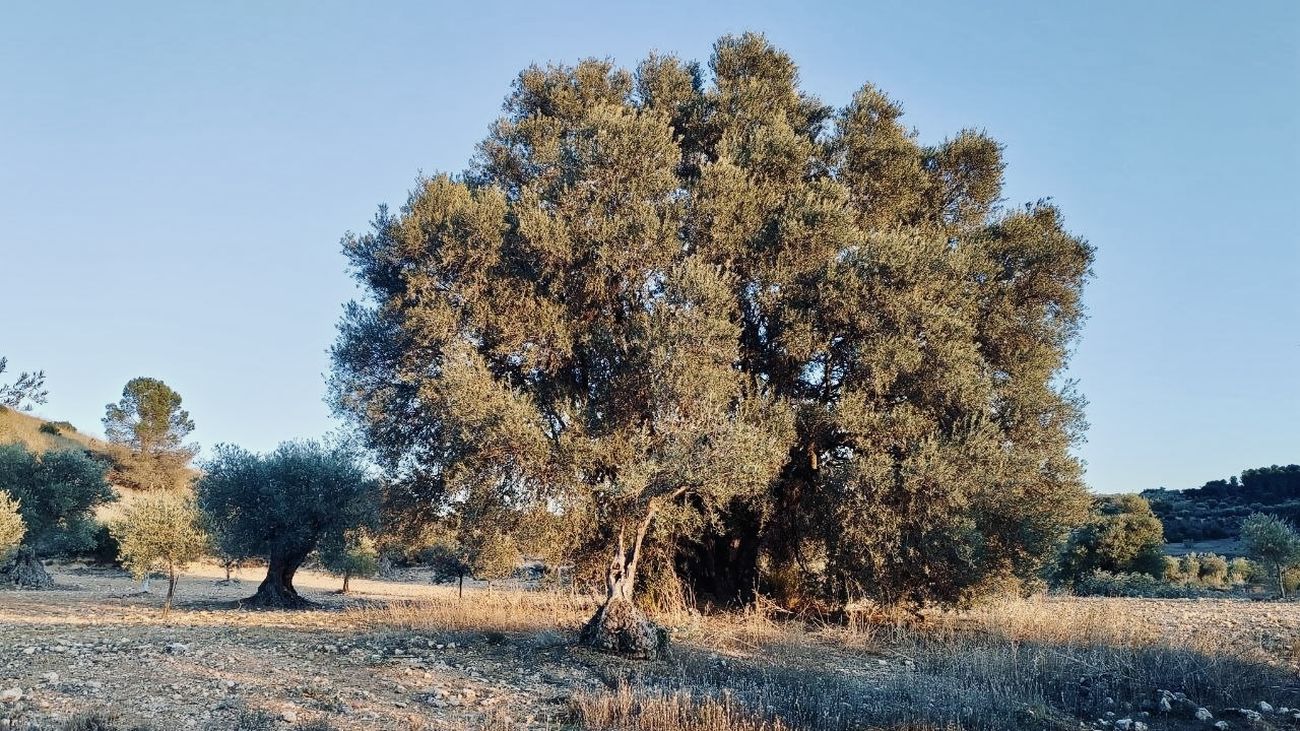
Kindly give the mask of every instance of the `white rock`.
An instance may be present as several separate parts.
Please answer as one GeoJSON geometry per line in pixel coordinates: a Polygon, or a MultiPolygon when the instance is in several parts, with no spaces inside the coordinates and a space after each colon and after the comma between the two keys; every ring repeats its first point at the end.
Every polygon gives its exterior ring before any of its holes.
{"type": "Polygon", "coordinates": [[[1161,712],[1167,713],[1172,711],[1172,706],[1169,697],[1161,697],[1158,703],[1158,707],[1161,712]]]}
{"type": "Polygon", "coordinates": [[[1216,729],[1225,730],[1230,728],[1229,724],[1225,721],[1218,721],[1212,726],[1216,729]]]}
{"type": "Polygon", "coordinates": [[[183,654],[189,651],[189,646],[183,643],[175,642],[167,645],[166,648],[167,652],[171,654],[183,654]]]}
{"type": "Polygon", "coordinates": [[[295,709],[290,708],[285,710],[280,714],[280,718],[287,723],[291,724],[296,723],[298,719],[298,715],[295,709]]]}
{"type": "Polygon", "coordinates": [[[17,687],[13,687],[0,692],[0,703],[15,703],[23,698],[23,691],[17,687]]]}
{"type": "Polygon", "coordinates": [[[1213,714],[1207,709],[1203,707],[1198,707],[1194,714],[1195,719],[1201,721],[1208,721],[1213,719],[1213,714]]]}
{"type": "Polygon", "coordinates": [[[56,685],[60,682],[60,677],[58,673],[53,671],[42,674],[42,678],[49,684],[52,685],[56,685]]]}
{"type": "Polygon", "coordinates": [[[1264,701],[1260,701],[1258,704],[1258,710],[1262,713],[1271,713],[1275,711],[1272,705],[1264,701]]]}

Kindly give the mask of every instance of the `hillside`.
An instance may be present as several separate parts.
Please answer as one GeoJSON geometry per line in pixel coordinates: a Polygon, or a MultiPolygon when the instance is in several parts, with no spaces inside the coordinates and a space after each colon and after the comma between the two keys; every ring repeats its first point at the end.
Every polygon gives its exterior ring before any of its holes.
{"type": "Polygon", "coordinates": [[[103,453],[107,452],[107,446],[103,441],[79,432],[74,426],[66,422],[50,422],[40,418],[8,408],[0,407],[0,444],[18,442],[24,444],[30,450],[38,452],[72,449],[103,453]],[[50,424],[46,431],[42,431],[42,426],[50,424]]]}
{"type": "Polygon", "coordinates": [[[1240,476],[1209,481],[1200,487],[1182,490],[1150,489],[1141,493],[1151,504],[1153,510],[1163,523],[1166,539],[1171,542],[1215,540],[1237,538],[1241,520],[1254,512],[1272,513],[1300,524],[1300,465],[1292,464],[1244,470],[1240,476]]]}

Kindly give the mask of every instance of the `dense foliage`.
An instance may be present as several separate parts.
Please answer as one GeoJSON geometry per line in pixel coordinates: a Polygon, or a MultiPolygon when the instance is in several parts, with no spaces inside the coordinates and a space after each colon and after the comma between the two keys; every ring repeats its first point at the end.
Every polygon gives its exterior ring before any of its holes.
{"type": "Polygon", "coordinates": [[[758,35],[720,39],[706,70],[671,57],[650,56],[631,73],[602,60],[524,70],[468,172],[422,180],[399,214],[381,209],[370,233],[345,239],[344,249],[368,298],[348,306],[334,352],[335,405],[359,423],[377,457],[397,482],[396,502],[421,520],[441,519],[450,504],[484,493],[501,508],[499,524],[515,534],[518,514],[540,507],[581,527],[571,556],[604,566],[611,597],[630,596],[638,577],[720,602],[745,601],[757,587],[792,605],[802,600],[960,603],[994,583],[1037,576],[1063,534],[1085,517],[1088,499],[1069,448],[1082,432],[1081,400],[1058,379],[1077,330],[1093,249],[1065,230],[1059,210],[1043,202],[1012,210],[999,208],[1003,166],[1000,145],[977,131],[926,146],[902,123],[900,105],[869,84],[838,110],[801,91],[794,61],[758,35]]]}
{"type": "Polygon", "coordinates": [[[121,400],[107,405],[103,421],[106,436],[113,447],[111,453],[115,463],[113,481],[117,484],[145,490],[175,488],[189,483],[188,465],[197,452],[197,446],[185,444],[184,439],[194,430],[194,424],[187,411],[181,408],[183,398],[159,379],[141,377],[130,380],[124,387],[121,400]]]}
{"type": "Polygon", "coordinates": [[[1164,538],[1162,526],[1146,500],[1136,495],[1101,496],[1095,500],[1092,517],[1072,533],[1061,555],[1057,570],[1058,578],[1065,583],[1073,583],[1099,570],[1115,574],[1140,573],[1159,578],[1165,573],[1164,538]]]}
{"type": "Polygon", "coordinates": [[[250,604],[293,607],[307,604],[293,588],[293,575],[322,540],[342,540],[346,531],[367,524],[373,514],[376,486],[355,453],[345,446],[306,441],[285,443],[269,454],[260,455],[229,445],[219,445],[196,486],[198,504],[206,517],[218,551],[226,557],[264,557],[268,563],[267,575],[250,604]]]}
{"type": "Polygon", "coordinates": [[[26,527],[24,543],[40,555],[68,554],[87,550],[93,546],[95,525],[91,517],[92,509],[115,498],[106,480],[104,465],[79,451],[53,451],[38,456],[19,444],[0,445],[0,487],[19,503],[18,511],[26,527]]]}

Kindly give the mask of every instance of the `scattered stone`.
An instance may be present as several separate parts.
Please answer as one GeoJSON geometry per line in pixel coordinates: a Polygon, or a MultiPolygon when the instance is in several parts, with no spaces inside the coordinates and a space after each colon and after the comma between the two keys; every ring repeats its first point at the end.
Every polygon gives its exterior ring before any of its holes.
{"type": "Polygon", "coordinates": [[[0,692],[0,703],[11,704],[15,703],[23,698],[23,691],[17,687],[13,687],[0,692]]]}
{"type": "Polygon", "coordinates": [[[187,653],[190,649],[188,645],[178,642],[167,644],[166,650],[169,654],[178,655],[187,653]]]}

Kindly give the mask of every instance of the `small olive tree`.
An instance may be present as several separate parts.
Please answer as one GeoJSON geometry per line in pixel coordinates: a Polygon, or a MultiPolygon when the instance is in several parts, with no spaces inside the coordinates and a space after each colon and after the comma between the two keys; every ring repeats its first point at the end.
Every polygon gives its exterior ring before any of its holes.
{"type": "Polygon", "coordinates": [[[163,610],[164,616],[169,613],[180,574],[189,564],[202,556],[208,545],[208,538],[203,526],[202,517],[192,497],[181,495],[164,493],[144,497],[132,503],[126,510],[122,519],[113,525],[111,530],[119,543],[119,560],[139,580],[156,571],[164,571],[168,579],[168,588],[163,610]]]}
{"type": "Polygon", "coordinates": [[[0,564],[6,563],[21,543],[26,531],[26,527],[19,512],[20,503],[7,492],[0,490],[0,564]]]}
{"type": "Polygon", "coordinates": [[[309,604],[292,586],[295,573],[320,542],[364,524],[374,512],[376,486],[357,455],[346,445],[304,441],[285,443],[269,454],[259,455],[231,445],[219,445],[196,486],[199,507],[208,518],[218,550],[231,557],[263,557],[269,562],[266,576],[248,605],[299,609],[309,604]]]}
{"type": "Polygon", "coordinates": [[[1261,513],[1254,513],[1246,518],[1241,525],[1241,535],[1246,545],[1246,550],[1252,558],[1268,567],[1276,581],[1280,596],[1285,599],[1286,590],[1283,578],[1286,570],[1300,563],[1300,536],[1291,524],[1275,516],[1261,513]]]}
{"type": "Polygon", "coordinates": [[[322,565],[332,573],[342,576],[343,582],[341,593],[347,594],[350,589],[350,579],[354,576],[365,578],[373,576],[377,573],[379,566],[379,551],[375,540],[366,529],[358,528],[334,535],[321,542],[319,554],[322,565]]]}

